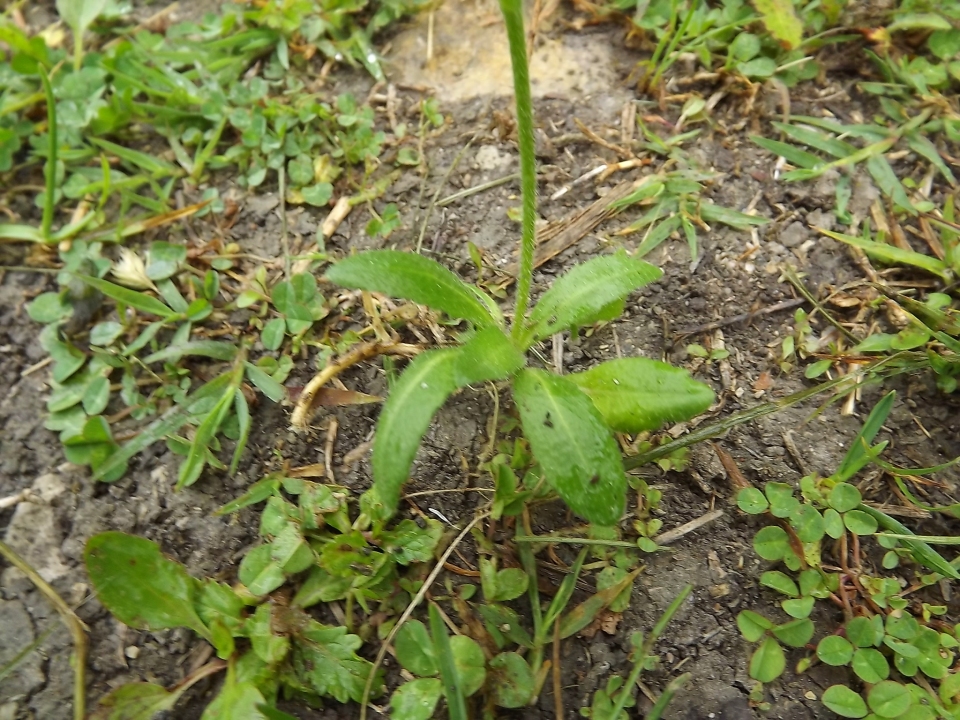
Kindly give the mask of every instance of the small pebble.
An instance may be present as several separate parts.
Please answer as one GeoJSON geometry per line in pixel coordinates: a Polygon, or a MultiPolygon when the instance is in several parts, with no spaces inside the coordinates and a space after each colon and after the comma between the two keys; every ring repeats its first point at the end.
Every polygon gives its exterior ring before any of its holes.
{"type": "Polygon", "coordinates": [[[139,647],[132,645],[125,648],[124,653],[127,658],[132,659],[137,659],[140,653],[139,647]]]}

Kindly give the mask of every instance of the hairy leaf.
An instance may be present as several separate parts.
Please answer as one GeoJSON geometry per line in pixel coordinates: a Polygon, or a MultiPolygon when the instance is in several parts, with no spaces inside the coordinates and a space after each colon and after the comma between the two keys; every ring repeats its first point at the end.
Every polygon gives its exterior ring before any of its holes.
{"type": "Polygon", "coordinates": [[[519,373],[514,385],[515,400],[518,406],[525,435],[529,440],[535,456],[543,468],[546,479],[573,510],[591,522],[606,525],[614,525],[624,513],[626,482],[618,447],[599,412],[588,397],[570,380],[541,370],[525,369],[519,373]]]}
{"type": "Polygon", "coordinates": [[[120,621],[136,629],[156,630],[186,626],[209,640],[211,635],[193,607],[198,584],[180,564],[165,557],[157,544],[144,538],[120,532],[104,532],[88,539],[84,555],[87,571],[100,602],[120,621]]]}
{"type": "Polygon", "coordinates": [[[639,357],[607,361],[585,372],[571,374],[567,377],[589,396],[609,427],[619,431],[632,433],[657,429],[665,423],[684,421],[707,410],[714,401],[714,393],[707,385],[691,378],[687,371],[662,362],[639,357]]]}
{"type": "Polygon", "coordinates": [[[455,389],[454,368],[461,356],[461,348],[427,351],[414,359],[400,377],[385,404],[379,418],[374,442],[372,459],[375,487],[380,500],[391,515],[395,511],[399,502],[401,488],[408,478],[410,468],[421,440],[434,414],[455,389]]]}
{"type": "Polygon", "coordinates": [[[654,266],[621,252],[616,254],[594,258],[573,268],[555,281],[548,291],[542,296],[530,315],[525,335],[525,345],[549,336],[560,330],[593,322],[613,303],[624,298],[635,290],[660,278],[663,272],[654,266]]]}
{"type": "Polygon", "coordinates": [[[362,253],[343,259],[326,270],[327,280],[342,286],[384,293],[391,296],[410,300],[442,311],[454,318],[464,318],[481,327],[493,324],[493,318],[473,291],[453,273],[435,261],[417,254],[391,250],[377,250],[362,253]]]}

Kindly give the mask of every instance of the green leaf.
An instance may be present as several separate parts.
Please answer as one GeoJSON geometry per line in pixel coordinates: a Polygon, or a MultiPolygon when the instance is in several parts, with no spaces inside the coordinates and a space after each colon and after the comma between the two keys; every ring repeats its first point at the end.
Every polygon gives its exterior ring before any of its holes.
{"type": "MultiPolygon", "coordinates": [[[[870,461],[868,450],[890,412],[896,397],[895,391],[890,391],[873,408],[865,421],[861,429],[853,440],[835,475],[841,481],[849,480],[870,461]]],[[[841,512],[845,510],[835,508],[841,512]]]]}
{"type": "Polygon", "coordinates": [[[204,710],[201,720],[232,720],[236,718],[242,718],[246,720],[267,720],[266,716],[258,710],[259,706],[265,703],[265,698],[255,684],[251,681],[238,682],[232,669],[228,669],[227,679],[216,698],[204,710]]]}
{"type": "Polygon", "coordinates": [[[598,316],[611,304],[624,298],[635,290],[660,278],[663,272],[653,265],[620,252],[613,255],[597,257],[576,266],[556,280],[540,299],[530,314],[525,328],[524,341],[525,346],[565,329],[596,322],[598,316]]]}
{"type": "Polygon", "coordinates": [[[471,638],[463,635],[458,635],[449,639],[451,651],[460,687],[465,697],[472,696],[483,686],[486,678],[485,661],[483,652],[478,643],[471,638]]]}
{"type": "Polygon", "coordinates": [[[864,718],[868,712],[867,706],[862,697],[845,685],[833,685],[824,692],[821,700],[826,707],[842,717],[849,718],[864,718]]]}
{"type": "Polygon", "coordinates": [[[812,611],[815,600],[812,596],[798,598],[785,600],[781,602],[781,606],[786,614],[794,618],[800,619],[808,617],[812,611]]]}
{"type": "Polygon", "coordinates": [[[779,592],[793,598],[799,597],[799,590],[795,582],[787,575],[779,571],[766,571],[760,577],[759,584],[779,592]]]}
{"type": "Polygon", "coordinates": [[[251,549],[243,558],[238,569],[238,578],[252,595],[263,596],[280,587],[285,580],[285,575],[281,564],[274,558],[270,544],[264,544],[251,549]]]}
{"type": "Polygon", "coordinates": [[[709,223],[713,222],[720,223],[739,230],[747,230],[753,227],[762,226],[770,221],[766,218],[747,214],[709,202],[703,202],[698,206],[701,219],[709,223]]]}
{"type": "Polygon", "coordinates": [[[889,33],[900,31],[919,30],[951,30],[952,26],[948,20],[939,13],[904,13],[899,15],[895,21],[886,28],[889,33]]]}
{"type": "Polygon", "coordinates": [[[854,486],[848,483],[843,482],[835,485],[830,492],[827,499],[829,505],[839,513],[845,513],[855,508],[860,504],[862,497],[858,489],[854,486]]]}
{"type": "Polygon", "coordinates": [[[565,376],[590,397],[606,424],[614,430],[633,433],[657,429],[666,423],[685,421],[707,410],[715,399],[713,391],[706,385],[691,378],[687,371],[662,362],[639,357],[609,360],[586,371],[565,376]]]}
{"type": "Polygon", "coordinates": [[[322,207],[328,204],[332,196],[333,188],[331,184],[327,182],[323,182],[304,187],[300,189],[301,196],[306,203],[318,207],[322,207]]]}
{"type": "Polygon", "coordinates": [[[847,665],[853,657],[854,653],[854,646],[846,639],[837,635],[832,635],[826,637],[821,640],[817,647],[817,657],[823,662],[828,665],[835,666],[840,666],[847,665]]]}
{"type": "Polygon", "coordinates": [[[91,537],[86,544],[84,559],[88,574],[100,602],[121,622],[136,629],[156,630],[186,626],[209,640],[210,634],[193,607],[198,584],[180,564],[163,556],[157,544],[144,538],[119,532],[105,532],[91,537]]]}
{"type": "Polygon", "coordinates": [[[845,629],[846,635],[849,641],[859,648],[866,648],[879,645],[883,638],[884,630],[882,622],[878,628],[869,618],[859,617],[851,620],[846,624],[845,629]]]}
{"type": "Polygon", "coordinates": [[[827,508],[823,513],[825,533],[834,539],[838,539],[844,534],[845,530],[842,517],[837,511],[832,508],[827,508]]]}
{"type": "MultiPolygon", "coordinates": [[[[355,651],[360,648],[362,641],[357,635],[349,634],[346,628],[325,626],[298,611],[295,623],[300,627],[293,640],[292,665],[299,678],[306,680],[313,691],[322,697],[329,696],[342,703],[352,700],[358,702],[362,699],[365,684],[373,668],[372,663],[358,656],[355,651]]],[[[373,695],[379,694],[383,680],[378,676],[373,683],[373,695]]]]}
{"type": "Polygon", "coordinates": [[[884,680],[873,686],[869,691],[867,697],[867,702],[871,711],[881,718],[897,718],[908,710],[912,703],[912,696],[908,688],[897,682],[889,680],[884,680]]]}
{"type": "Polygon", "coordinates": [[[274,402],[279,402],[284,399],[286,395],[286,391],[283,385],[275,380],[260,368],[252,363],[246,362],[244,364],[246,378],[254,385],[267,397],[274,402]]]}
{"type": "Polygon", "coordinates": [[[397,660],[401,666],[416,676],[421,677],[433,676],[439,674],[439,667],[431,640],[425,625],[417,620],[408,620],[396,634],[394,645],[397,660]]]}
{"type": "Polygon", "coordinates": [[[421,678],[404,683],[392,694],[390,702],[391,712],[390,717],[394,720],[428,720],[434,716],[436,706],[441,696],[443,688],[441,681],[436,678],[421,678]]]}
{"type": "Polygon", "coordinates": [[[808,643],[814,634],[814,626],[811,620],[804,618],[792,620],[788,622],[774,627],[772,631],[775,636],[783,643],[792,647],[802,647],[808,643]]]}
{"type": "Polygon", "coordinates": [[[764,635],[766,631],[773,629],[774,624],[762,615],[752,611],[744,610],[739,613],[737,617],[737,625],[745,639],[750,642],[756,642],[764,635]]]}
{"type": "Polygon", "coordinates": [[[783,157],[791,164],[797,167],[805,169],[811,169],[823,163],[820,157],[784,142],[753,135],[750,138],[752,142],[778,156],[783,157]]]}
{"type": "Polygon", "coordinates": [[[873,648],[858,648],[854,653],[851,663],[851,667],[858,677],[866,683],[874,684],[886,679],[889,674],[889,664],[881,652],[873,648]]]}
{"type": "Polygon", "coordinates": [[[573,510],[591,522],[611,526],[620,520],[625,508],[626,481],[618,446],[592,402],[571,380],[541,370],[525,369],[518,374],[514,384],[514,393],[525,435],[529,439],[534,455],[543,468],[546,479],[573,510]]]}
{"type": "Polygon", "coordinates": [[[377,424],[372,457],[375,489],[388,512],[392,514],[398,507],[401,489],[409,476],[409,472],[421,440],[435,413],[456,388],[454,369],[460,358],[462,348],[425,351],[414,359],[401,375],[384,405],[377,424]]]}
{"type": "Polygon", "coordinates": [[[798,16],[791,0],[754,0],[754,4],[757,10],[761,15],[763,22],[769,33],[783,45],[786,49],[791,50],[801,45],[803,34],[803,22],[798,16]]]}
{"type": "Polygon", "coordinates": [[[144,293],[135,291],[102,279],[82,274],[73,275],[86,284],[94,288],[114,300],[142,312],[165,318],[169,318],[176,314],[166,305],[159,300],[144,293]]]}
{"type": "Polygon", "coordinates": [[[525,365],[525,357],[513,344],[507,336],[499,327],[491,326],[479,331],[463,345],[458,359],[453,369],[454,381],[457,387],[476,384],[480,382],[501,380],[511,375],[525,365]]]}
{"type": "Polygon", "coordinates": [[[536,684],[532,670],[524,658],[515,652],[507,652],[496,655],[489,663],[493,696],[494,702],[497,706],[507,708],[521,708],[529,704],[532,699],[536,684]]]}
{"type": "Polygon", "coordinates": [[[750,677],[762,683],[771,682],[782,674],[786,666],[786,659],[782,648],[775,638],[767,637],[752,655],[749,666],[749,673],[750,677]]]}
{"type": "Polygon", "coordinates": [[[91,720],[152,720],[158,713],[171,710],[185,691],[189,689],[189,685],[179,685],[172,692],[161,686],[144,682],[132,682],[121,686],[100,699],[98,710],[92,715],[91,720]]]}
{"type": "Polygon", "coordinates": [[[60,292],[46,292],[36,297],[27,307],[28,316],[36,322],[47,324],[57,322],[69,316],[73,310],[72,306],[60,292]]]}
{"type": "Polygon", "coordinates": [[[737,499],[738,507],[745,513],[754,515],[763,513],[768,509],[769,504],[763,493],[759,489],[752,487],[742,489],[738,494],[737,499]]]}
{"type": "Polygon", "coordinates": [[[392,297],[407,299],[442,311],[451,317],[467,319],[481,328],[493,324],[493,318],[473,291],[453,273],[438,263],[420,255],[391,250],[378,250],[360,253],[340,261],[327,269],[326,276],[329,281],[342,286],[384,293],[392,297]]]}
{"type": "Polygon", "coordinates": [[[266,323],[261,332],[261,340],[265,348],[272,351],[279,349],[283,342],[286,328],[286,321],[282,318],[273,318],[266,323]]]}
{"type": "Polygon", "coordinates": [[[205,357],[223,361],[231,361],[238,353],[238,346],[228,342],[208,340],[195,340],[168,346],[143,358],[142,362],[146,364],[158,362],[176,362],[182,358],[188,356],[205,357]]]}
{"type": "Polygon", "coordinates": [[[820,540],[825,533],[825,523],[823,517],[817,509],[810,505],[803,504],[790,518],[790,523],[796,532],[801,541],[805,543],[814,543],[820,540]]]}
{"type": "Polygon", "coordinates": [[[755,535],[753,544],[755,550],[760,557],[766,560],[773,561],[781,560],[789,549],[789,540],[786,532],[779,526],[771,525],[763,528],[755,535]]]}
{"type": "Polygon", "coordinates": [[[82,34],[103,11],[107,4],[107,0],[57,0],[56,5],[57,11],[60,16],[71,28],[74,32],[82,34]]]}
{"type": "Polygon", "coordinates": [[[897,264],[913,266],[938,276],[946,282],[950,282],[950,272],[945,263],[937,258],[897,247],[858,237],[830,231],[820,228],[816,228],[819,232],[834,239],[862,249],[868,255],[882,262],[893,265],[897,264]]]}
{"type": "Polygon", "coordinates": [[[851,510],[843,515],[844,524],[851,533],[861,536],[871,535],[877,531],[878,527],[877,521],[871,515],[859,510],[851,510]]]}
{"type": "Polygon", "coordinates": [[[427,562],[431,560],[443,534],[443,526],[436,520],[430,519],[426,520],[426,527],[422,528],[413,520],[405,519],[398,524],[391,530],[381,532],[379,536],[381,549],[401,565],[408,565],[414,562],[427,562]]]}

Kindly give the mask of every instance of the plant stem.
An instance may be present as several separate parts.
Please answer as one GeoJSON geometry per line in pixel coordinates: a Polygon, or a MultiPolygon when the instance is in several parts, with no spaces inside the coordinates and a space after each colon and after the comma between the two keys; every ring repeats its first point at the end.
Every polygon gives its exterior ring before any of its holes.
{"type": "Polygon", "coordinates": [[[45,242],[50,242],[51,236],[55,201],[57,154],[58,143],[55,99],[47,71],[40,65],[38,69],[46,99],[48,122],[48,157],[45,166],[45,181],[46,185],[42,221],[42,234],[45,242]]]}
{"type": "Polygon", "coordinates": [[[541,543],[545,544],[558,543],[597,546],[632,548],[636,548],[638,544],[624,541],[584,538],[554,536],[546,535],[536,535],[522,536],[518,535],[514,539],[515,542],[526,544],[529,543],[541,543]]]}
{"type": "Polygon", "coordinates": [[[529,301],[535,246],[536,193],[536,171],[532,103],[522,9],[522,0],[500,0],[501,11],[504,18],[510,50],[516,105],[518,141],[520,160],[522,204],[522,231],[515,311],[511,330],[513,339],[518,340],[521,334],[529,301]]]}

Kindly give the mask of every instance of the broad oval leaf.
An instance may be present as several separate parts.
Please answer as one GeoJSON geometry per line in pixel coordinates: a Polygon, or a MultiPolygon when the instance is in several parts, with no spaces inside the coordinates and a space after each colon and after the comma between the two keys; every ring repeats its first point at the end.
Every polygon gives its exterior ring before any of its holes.
{"type": "Polygon", "coordinates": [[[589,398],[570,380],[541,370],[525,369],[518,374],[514,384],[514,393],[525,435],[529,439],[534,455],[543,468],[546,479],[572,509],[590,522],[602,525],[613,525],[619,520],[625,509],[626,480],[618,447],[599,412],[589,398]]]}
{"type": "Polygon", "coordinates": [[[410,468],[421,440],[434,414],[457,387],[454,378],[454,367],[461,356],[461,348],[428,351],[415,358],[401,375],[386,402],[378,420],[372,455],[374,482],[379,498],[390,514],[396,511],[402,486],[408,479],[410,468]]]}
{"type": "Polygon", "coordinates": [[[418,620],[410,620],[401,627],[396,636],[394,644],[397,659],[403,668],[415,675],[422,678],[439,674],[439,669],[431,640],[425,625],[418,620]]]}
{"type": "Polygon", "coordinates": [[[782,674],[786,666],[786,659],[782,648],[775,638],[767,637],[752,655],[749,667],[749,673],[750,677],[763,683],[771,682],[782,674]]]}
{"type": "Polygon", "coordinates": [[[656,429],[668,422],[681,422],[706,411],[715,400],[714,392],[706,385],[692,378],[686,370],[647,358],[635,357],[607,361],[589,370],[567,376],[573,382],[591,399],[608,426],[614,430],[633,433],[656,429]]]}
{"type": "Polygon", "coordinates": [[[195,611],[194,605],[197,583],[180,564],[165,557],[156,543],[141,537],[111,531],[95,535],[88,540],[84,555],[86,567],[99,601],[121,622],[136,629],[157,630],[178,627],[188,627],[209,640],[211,634],[195,611]]]}
{"type": "Polygon", "coordinates": [[[384,293],[393,297],[407,299],[442,311],[454,318],[466,319],[481,327],[493,324],[493,318],[474,292],[452,272],[435,261],[418,254],[392,250],[374,250],[348,257],[328,268],[325,274],[328,280],[341,286],[384,293]]]}
{"type": "Polygon", "coordinates": [[[555,281],[550,288],[540,299],[530,315],[526,335],[526,345],[567,328],[597,321],[611,304],[626,297],[631,292],[660,278],[663,274],[660,268],[620,252],[613,255],[598,257],[576,266],[555,281]]]}

